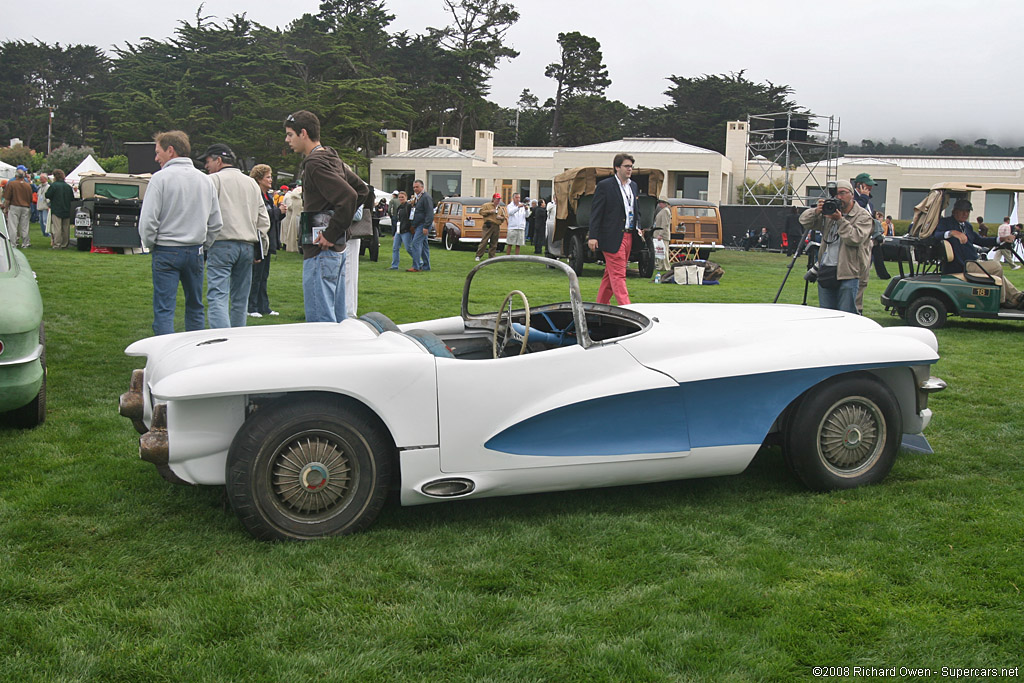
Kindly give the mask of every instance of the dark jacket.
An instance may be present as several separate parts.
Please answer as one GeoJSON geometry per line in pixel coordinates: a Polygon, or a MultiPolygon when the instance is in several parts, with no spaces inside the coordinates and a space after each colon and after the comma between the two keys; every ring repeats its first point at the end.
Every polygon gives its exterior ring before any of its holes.
{"type": "Polygon", "coordinates": [[[411,220],[412,226],[412,232],[415,233],[418,229],[429,228],[433,220],[433,204],[429,193],[424,191],[417,200],[414,206],[414,214],[411,220]]]}
{"type": "MultiPolygon", "coordinates": [[[[616,176],[612,176],[597,183],[592,204],[589,228],[589,238],[598,240],[600,251],[616,253],[621,246],[623,235],[626,229],[626,216],[621,186],[616,176]]],[[[633,219],[629,227],[635,229],[639,215],[638,204],[638,187],[635,181],[630,180],[629,184],[633,195],[632,209],[633,219]]]]}
{"type": "Polygon", "coordinates": [[[71,204],[74,199],[74,192],[70,185],[63,181],[55,181],[50,184],[45,196],[50,202],[50,206],[52,214],[61,218],[71,218],[71,204]]]}
{"type": "Polygon", "coordinates": [[[396,211],[398,230],[399,234],[413,231],[412,230],[410,219],[411,203],[407,201],[398,207],[396,211]]]}
{"type": "Polygon", "coordinates": [[[274,204],[273,198],[266,193],[261,193],[270,219],[270,226],[268,234],[269,245],[267,251],[268,254],[275,254],[280,245],[280,228],[283,216],[282,212],[278,206],[274,204]]]}
{"type": "MultiPolygon", "coordinates": [[[[308,155],[301,165],[303,185],[303,212],[315,212],[334,211],[333,215],[323,234],[325,239],[334,244],[333,251],[344,251],[348,228],[358,207],[362,205],[368,194],[368,187],[356,173],[344,163],[332,148],[321,146],[308,155]]],[[[311,258],[321,251],[316,245],[302,245],[304,258],[311,258]]]]}
{"type": "Polygon", "coordinates": [[[934,232],[935,236],[943,237],[947,231],[958,230],[964,233],[967,238],[967,243],[961,244],[959,240],[954,237],[947,238],[953,249],[954,261],[944,264],[943,273],[959,273],[964,272],[966,261],[977,261],[977,251],[973,245],[992,248],[997,245],[997,237],[982,237],[975,232],[970,222],[959,223],[950,215],[939,220],[934,232]]]}

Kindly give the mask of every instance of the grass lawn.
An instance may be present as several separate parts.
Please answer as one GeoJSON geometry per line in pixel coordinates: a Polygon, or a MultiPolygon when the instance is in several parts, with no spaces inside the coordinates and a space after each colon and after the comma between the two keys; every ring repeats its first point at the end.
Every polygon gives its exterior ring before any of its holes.
{"type": "MultiPolygon", "coordinates": [[[[117,400],[138,360],[123,355],[125,345],[152,332],[150,257],[50,251],[33,225],[35,245],[27,251],[45,299],[50,408],[45,426],[27,432],[0,425],[0,681],[392,681],[415,680],[569,681],[785,680],[814,678],[813,667],[858,667],[993,668],[1024,665],[1024,456],[1020,360],[1024,327],[1018,324],[953,319],[938,334],[942,359],[932,371],[950,386],[930,401],[936,416],[927,433],[935,455],[901,455],[888,479],[879,486],[832,494],[809,494],[787,472],[778,449],[764,449],[745,473],[733,477],[403,508],[390,502],[368,533],[308,543],[270,544],[251,540],[227,506],[222,488],[173,486],[138,458],[138,434],[117,412],[117,400]]],[[[458,313],[463,279],[474,263],[472,252],[432,251],[432,273],[388,272],[391,240],[384,238],[379,263],[360,262],[360,311],[381,310],[399,323],[458,313]]],[[[789,263],[780,254],[729,251],[716,257],[727,271],[720,286],[682,287],[629,279],[634,301],[771,302],[789,263]]],[[[249,324],[284,324],[303,320],[299,256],[282,252],[272,263],[269,288],[272,305],[282,315],[249,324]]],[[[877,302],[885,284],[871,276],[865,313],[885,325],[899,324],[877,302]]],[[[799,304],[803,295],[803,258],[790,277],[781,301],[799,304]]],[[[589,264],[581,280],[584,299],[594,300],[602,270],[589,264]]]]}

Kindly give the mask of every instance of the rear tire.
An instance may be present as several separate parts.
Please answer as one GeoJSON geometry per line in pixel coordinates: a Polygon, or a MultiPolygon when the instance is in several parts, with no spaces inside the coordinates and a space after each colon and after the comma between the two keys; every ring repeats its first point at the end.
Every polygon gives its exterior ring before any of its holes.
{"type": "Polygon", "coordinates": [[[914,300],[908,307],[906,316],[908,322],[912,325],[928,329],[938,329],[944,326],[947,318],[947,310],[945,304],[938,298],[927,296],[923,296],[914,300]]]}
{"type": "Polygon", "coordinates": [[[452,230],[445,230],[444,237],[444,248],[448,251],[452,251],[456,249],[458,244],[458,238],[454,236],[452,230]]]}
{"type": "Polygon", "coordinates": [[[834,379],[811,389],[794,406],[794,413],[786,429],[785,455],[788,466],[809,489],[821,491],[853,488],[882,481],[891,469],[902,437],[902,418],[897,400],[889,388],[869,375],[859,374],[834,379]]]}
{"type": "Polygon", "coordinates": [[[390,478],[393,446],[390,436],[376,417],[361,405],[339,397],[296,400],[287,397],[282,401],[258,411],[243,426],[233,441],[227,458],[226,487],[230,503],[245,528],[255,537],[262,540],[306,540],[326,536],[350,534],[367,528],[376,518],[385,501],[390,478]]]}
{"type": "Polygon", "coordinates": [[[640,278],[648,279],[653,276],[655,259],[653,248],[653,238],[649,236],[638,256],[638,269],[640,278]]]}
{"type": "Polygon", "coordinates": [[[90,251],[92,244],[92,238],[76,238],[76,247],[78,251],[90,251]]]}

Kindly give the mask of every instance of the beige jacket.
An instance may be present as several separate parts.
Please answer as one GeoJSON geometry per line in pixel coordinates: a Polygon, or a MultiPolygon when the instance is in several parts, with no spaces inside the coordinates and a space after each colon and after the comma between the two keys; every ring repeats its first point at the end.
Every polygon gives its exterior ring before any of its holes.
{"type": "Polygon", "coordinates": [[[259,187],[253,179],[234,167],[227,167],[209,176],[217,191],[223,225],[216,241],[231,240],[255,243],[259,241],[265,255],[269,246],[268,234],[270,221],[259,187]]]}
{"type": "MultiPolygon", "coordinates": [[[[837,273],[837,279],[841,280],[866,278],[869,272],[871,253],[871,233],[873,226],[873,219],[867,210],[854,202],[851,210],[840,218],[837,225],[840,245],[837,273]]],[[[801,214],[799,220],[801,225],[822,231],[824,240],[827,236],[827,230],[831,222],[822,215],[815,213],[815,208],[810,208],[801,214]]],[[[825,248],[824,243],[819,254],[823,253],[825,248]]]]}

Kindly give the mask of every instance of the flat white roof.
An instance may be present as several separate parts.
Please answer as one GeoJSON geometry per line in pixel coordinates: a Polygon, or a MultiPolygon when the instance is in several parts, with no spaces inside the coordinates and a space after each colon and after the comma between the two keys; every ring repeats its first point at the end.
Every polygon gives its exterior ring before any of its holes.
{"type": "Polygon", "coordinates": [[[1011,157],[960,157],[938,156],[866,156],[852,155],[839,158],[836,163],[845,166],[872,165],[888,165],[906,169],[983,171],[1018,171],[1024,168],[1024,159],[1011,157]]]}
{"type": "Polygon", "coordinates": [[[578,147],[568,148],[564,151],[575,152],[623,152],[641,154],[667,153],[672,154],[719,154],[718,152],[683,143],[673,138],[634,138],[628,137],[620,140],[593,144],[578,147]]]}

